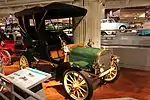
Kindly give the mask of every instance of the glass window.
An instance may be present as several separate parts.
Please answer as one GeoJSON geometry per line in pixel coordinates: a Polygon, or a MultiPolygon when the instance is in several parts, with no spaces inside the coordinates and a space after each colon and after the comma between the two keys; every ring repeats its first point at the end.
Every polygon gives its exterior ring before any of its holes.
{"type": "Polygon", "coordinates": [[[114,20],[110,20],[112,19],[108,20],[108,23],[114,23],[114,20]]]}
{"type": "Polygon", "coordinates": [[[107,23],[107,19],[103,19],[105,20],[101,20],[101,23],[107,23]]]}
{"type": "Polygon", "coordinates": [[[52,19],[50,20],[45,20],[45,30],[54,31],[58,31],[62,30],[63,32],[63,30],[72,28],[72,24],[70,22],[69,24],[69,19],[52,19]]]}

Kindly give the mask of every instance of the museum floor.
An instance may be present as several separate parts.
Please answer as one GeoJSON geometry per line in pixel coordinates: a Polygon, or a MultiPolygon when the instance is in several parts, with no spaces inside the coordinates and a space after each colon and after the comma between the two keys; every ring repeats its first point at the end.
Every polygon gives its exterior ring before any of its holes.
{"type": "MultiPolygon", "coordinates": [[[[149,71],[145,71],[135,70],[131,69],[121,68],[121,75],[120,77],[115,83],[103,85],[100,88],[100,86],[95,90],[93,95],[92,100],[98,100],[111,98],[118,98],[129,97],[134,98],[140,100],[150,100],[150,73],[149,71]]],[[[65,99],[65,95],[64,91],[62,87],[58,82],[54,81],[51,81],[47,83],[43,83],[44,92],[47,99],[48,100],[63,100],[65,99]]],[[[5,74],[9,74],[13,72],[18,70],[18,62],[15,62],[14,65],[5,67],[5,74]]],[[[115,99],[111,99],[113,100],[115,99]]]]}

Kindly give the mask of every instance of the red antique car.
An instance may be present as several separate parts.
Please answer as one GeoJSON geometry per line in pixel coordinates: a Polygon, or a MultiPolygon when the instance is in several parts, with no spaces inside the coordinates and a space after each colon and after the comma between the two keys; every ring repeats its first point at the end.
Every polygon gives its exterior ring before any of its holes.
{"type": "Polygon", "coordinates": [[[1,41],[0,48],[0,56],[2,56],[4,64],[4,65],[8,65],[11,61],[11,58],[19,52],[20,52],[24,49],[24,45],[22,40],[23,40],[22,36],[21,35],[17,30],[16,32],[13,28],[11,32],[13,33],[6,32],[8,33],[2,31],[0,28],[0,43],[1,41]]]}

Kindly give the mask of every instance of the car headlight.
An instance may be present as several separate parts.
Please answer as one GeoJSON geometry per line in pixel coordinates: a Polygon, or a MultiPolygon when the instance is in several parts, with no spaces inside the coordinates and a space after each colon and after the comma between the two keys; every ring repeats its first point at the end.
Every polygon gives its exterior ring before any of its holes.
{"type": "Polygon", "coordinates": [[[117,57],[117,63],[121,62],[120,61],[117,57]]]}
{"type": "Polygon", "coordinates": [[[120,61],[119,57],[113,55],[111,58],[111,61],[116,61],[118,64],[120,61]]]}

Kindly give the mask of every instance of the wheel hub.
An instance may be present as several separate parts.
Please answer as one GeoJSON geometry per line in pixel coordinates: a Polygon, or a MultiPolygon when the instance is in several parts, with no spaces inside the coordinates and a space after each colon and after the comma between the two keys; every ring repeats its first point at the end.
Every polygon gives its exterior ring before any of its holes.
{"type": "Polygon", "coordinates": [[[112,68],[112,72],[111,70],[106,76],[107,81],[108,80],[111,80],[115,78],[117,74],[117,68],[114,66],[110,67],[112,68]]]}
{"type": "Polygon", "coordinates": [[[74,82],[72,86],[74,86],[72,87],[76,89],[79,88],[79,84],[76,80],[76,82],[74,82]]]}

